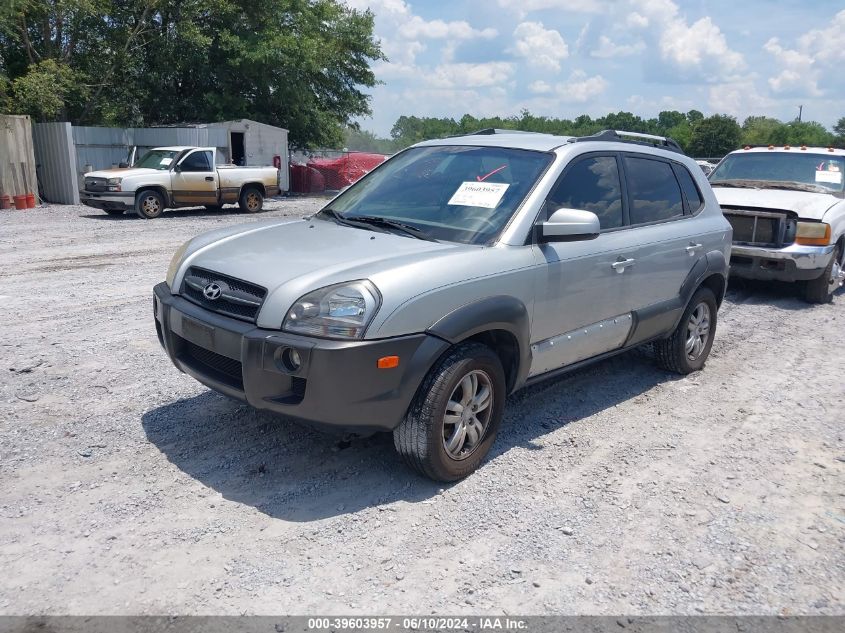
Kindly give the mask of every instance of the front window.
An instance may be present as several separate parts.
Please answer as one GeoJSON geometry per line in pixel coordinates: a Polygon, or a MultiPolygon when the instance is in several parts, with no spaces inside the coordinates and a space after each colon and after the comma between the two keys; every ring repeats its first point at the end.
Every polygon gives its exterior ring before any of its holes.
{"type": "Polygon", "coordinates": [[[334,215],[336,220],[381,230],[402,229],[406,233],[427,239],[474,244],[487,244],[499,234],[552,160],[552,155],[542,152],[491,147],[439,146],[412,148],[387,161],[334,200],[320,215],[327,216],[334,215]]]}
{"type": "Polygon", "coordinates": [[[135,167],[140,168],[147,168],[161,170],[165,170],[169,169],[172,162],[179,152],[172,150],[153,150],[148,152],[136,163],[135,167]]]}
{"type": "Polygon", "coordinates": [[[729,155],[713,172],[709,179],[714,186],[754,186],[770,187],[834,193],[843,192],[843,173],[845,173],[845,161],[842,156],[815,153],[809,154],[800,150],[792,152],[752,152],[729,155]]]}

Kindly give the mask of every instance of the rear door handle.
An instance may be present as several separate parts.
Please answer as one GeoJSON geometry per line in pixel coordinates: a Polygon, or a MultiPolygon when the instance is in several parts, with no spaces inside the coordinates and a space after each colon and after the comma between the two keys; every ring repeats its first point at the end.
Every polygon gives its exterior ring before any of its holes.
{"type": "Polygon", "coordinates": [[[214,178],[210,176],[206,176],[208,177],[205,177],[205,181],[212,182],[214,182],[214,178]]]}
{"type": "Polygon", "coordinates": [[[635,259],[621,259],[611,264],[612,268],[618,273],[624,273],[626,268],[635,265],[635,259]]]}
{"type": "Polygon", "coordinates": [[[686,248],[687,253],[691,256],[693,256],[696,252],[697,251],[702,248],[702,244],[690,242],[688,246],[686,248]]]}

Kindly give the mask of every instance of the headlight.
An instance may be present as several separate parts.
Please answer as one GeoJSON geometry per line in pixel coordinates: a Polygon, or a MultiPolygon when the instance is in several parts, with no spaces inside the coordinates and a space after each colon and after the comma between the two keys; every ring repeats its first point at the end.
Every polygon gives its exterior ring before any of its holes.
{"type": "Polygon", "coordinates": [[[107,183],[109,191],[121,191],[121,186],[122,178],[116,177],[118,178],[111,178],[107,179],[107,183]]]}
{"type": "Polygon", "coordinates": [[[381,296],[375,286],[367,279],[325,287],[307,294],[293,304],[283,321],[283,330],[290,332],[328,338],[347,339],[361,339],[381,304],[381,296]]]}
{"type": "Polygon", "coordinates": [[[830,243],[831,235],[831,228],[829,224],[818,222],[806,222],[798,221],[797,226],[795,242],[804,245],[810,245],[825,246],[830,243]]]}
{"type": "Polygon", "coordinates": [[[174,279],[182,259],[189,247],[191,240],[188,240],[179,247],[172,258],[167,271],[166,281],[168,286],[172,289],[174,279]]]}

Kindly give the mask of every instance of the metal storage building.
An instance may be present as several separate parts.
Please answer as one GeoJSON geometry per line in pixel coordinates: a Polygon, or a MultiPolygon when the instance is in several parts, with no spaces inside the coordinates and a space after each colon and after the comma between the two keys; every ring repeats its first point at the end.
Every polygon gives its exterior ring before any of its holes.
{"type": "Polygon", "coordinates": [[[249,120],[239,120],[217,123],[147,128],[116,128],[73,126],[69,123],[38,123],[33,126],[36,161],[45,199],[51,202],[77,204],[83,175],[86,171],[116,167],[128,158],[131,148],[136,147],[138,159],[150,148],[161,146],[200,146],[217,148],[218,160],[251,166],[272,166],[274,157],[278,156],[281,167],[280,187],[283,192],[289,189],[287,130],[249,120]]]}

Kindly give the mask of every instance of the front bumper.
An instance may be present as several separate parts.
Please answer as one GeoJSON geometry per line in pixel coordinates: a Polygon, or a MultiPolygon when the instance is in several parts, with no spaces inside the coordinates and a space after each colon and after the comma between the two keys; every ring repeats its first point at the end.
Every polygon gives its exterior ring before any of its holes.
{"type": "Polygon", "coordinates": [[[794,244],[780,249],[747,246],[734,244],[731,249],[730,274],[734,276],[749,279],[786,281],[790,282],[817,279],[829,264],[835,246],[806,246],[794,244]]]}
{"type": "Polygon", "coordinates": [[[134,209],[134,193],[130,192],[93,192],[85,190],[80,190],[79,194],[81,203],[91,207],[103,210],[122,210],[126,211],[134,209]]]}
{"type": "Polygon", "coordinates": [[[176,367],[212,389],[248,403],[256,408],[269,410],[305,420],[316,426],[360,434],[391,430],[400,423],[426,373],[450,344],[427,333],[374,341],[332,341],[259,328],[252,324],[213,313],[171,293],[165,282],[154,287],[154,314],[159,340],[176,367]],[[294,348],[303,360],[298,370],[290,370],[284,365],[285,351],[294,348]],[[400,356],[399,367],[379,370],[377,360],[385,356],[400,356]]]}

